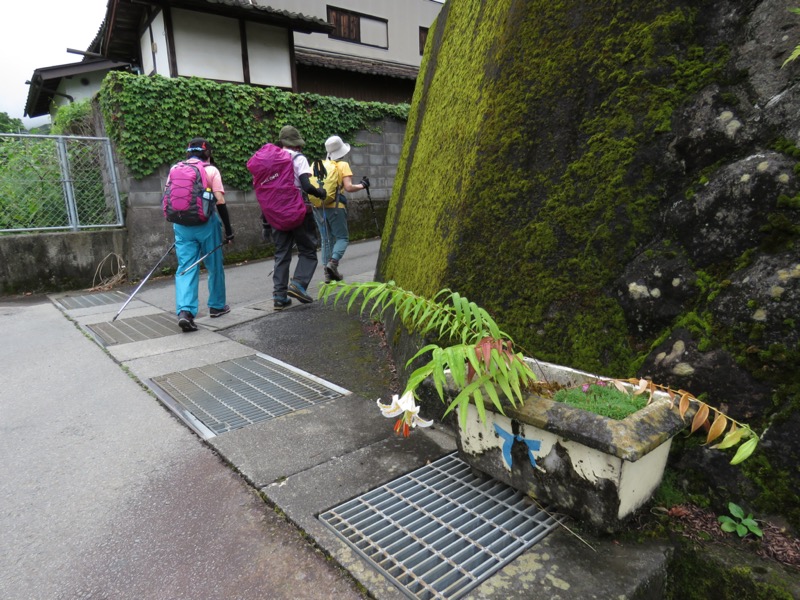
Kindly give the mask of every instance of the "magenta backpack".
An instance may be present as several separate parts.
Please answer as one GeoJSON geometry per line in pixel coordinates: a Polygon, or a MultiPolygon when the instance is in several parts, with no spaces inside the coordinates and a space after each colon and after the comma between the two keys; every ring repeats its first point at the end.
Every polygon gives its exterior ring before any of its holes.
{"type": "Polygon", "coordinates": [[[208,183],[207,173],[205,169],[206,163],[182,161],[174,165],[170,170],[169,177],[162,200],[162,204],[164,215],[167,221],[184,225],[199,225],[207,222],[215,204],[215,200],[208,183]]]}
{"type": "Polygon", "coordinates": [[[306,210],[300,190],[295,186],[294,179],[293,159],[290,153],[272,144],[265,144],[247,161],[247,167],[253,176],[253,185],[256,197],[265,218],[272,228],[281,231],[290,231],[300,226],[305,218],[306,210]]]}

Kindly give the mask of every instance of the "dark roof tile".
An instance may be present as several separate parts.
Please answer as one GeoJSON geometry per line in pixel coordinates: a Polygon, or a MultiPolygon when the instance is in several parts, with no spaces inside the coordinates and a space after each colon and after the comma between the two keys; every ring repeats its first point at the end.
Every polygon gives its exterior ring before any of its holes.
{"type": "Polygon", "coordinates": [[[333,69],[338,69],[366,74],[379,75],[404,79],[416,79],[419,69],[413,66],[394,63],[361,57],[354,57],[301,48],[295,48],[295,59],[298,64],[333,69]]]}

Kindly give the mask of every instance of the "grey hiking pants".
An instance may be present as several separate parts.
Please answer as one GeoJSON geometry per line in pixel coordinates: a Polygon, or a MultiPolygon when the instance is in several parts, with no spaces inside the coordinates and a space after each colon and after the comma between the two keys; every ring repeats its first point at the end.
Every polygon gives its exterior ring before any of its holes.
{"type": "Polygon", "coordinates": [[[272,230],[272,236],[275,247],[275,263],[273,277],[273,297],[282,299],[287,297],[293,244],[297,246],[298,252],[298,260],[292,280],[307,290],[318,264],[316,249],[317,243],[312,213],[308,212],[304,223],[290,231],[284,231],[272,230]]]}

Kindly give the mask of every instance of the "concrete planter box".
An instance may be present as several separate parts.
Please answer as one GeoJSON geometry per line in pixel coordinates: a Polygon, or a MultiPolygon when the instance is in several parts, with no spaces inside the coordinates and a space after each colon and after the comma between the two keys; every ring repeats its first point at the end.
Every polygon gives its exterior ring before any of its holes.
{"type": "MultiPolygon", "coordinates": [[[[466,428],[458,427],[457,441],[460,457],[474,468],[534,497],[544,505],[589,523],[598,530],[610,532],[618,530],[627,518],[649,500],[661,481],[672,439],[685,425],[676,410],[669,409],[669,400],[663,394],[646,407],[623,420],[610,419],[537,396],[529,396],[522,407],[505,409],[506,416],[486,408],[487,424],[481,422],[473,405],[469,405],[466,428]]],[[[598,376],[553,364],[528,361],[539,379],[571,386],[597,381],[598,376]]]]}

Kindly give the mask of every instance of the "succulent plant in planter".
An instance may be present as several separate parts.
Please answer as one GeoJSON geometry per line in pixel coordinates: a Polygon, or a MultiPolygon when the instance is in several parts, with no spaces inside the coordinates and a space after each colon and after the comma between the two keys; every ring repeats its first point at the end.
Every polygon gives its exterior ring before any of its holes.
{"type": "Polygon", "coordinates": [[[457,293],[444,289],[429,299],[403,289],[392,282],[336,283],[321,286],[320,298],[346,303],[348,311],[360,301],[360,310],[382,319],[390,308],[407,329],[439,342],[425,344],[405,365],[421,357],[430,359],[410,374],[403,394],[390,405],[378,403],[385,416],[401,416],[394,428],[407,436],[413,427],[430,424],[420,418],[415,399],[422,384],[432,385],[440,399],[448,405],[446,413],[458,411],[457,441],[460,455],[469,465],[568,513],[584,519],[600,529],[612,531],[649,499],[660,483],[672,437],[686,427],[706,430],[706,444],[721,439],[714,447],[721,449],[739,447],[731,462],[737,464],[752,454],[759,440],[755,432],[684,390],[674,390],[643,379],[613,379],[539,361],[515,351],[513,341],[484,310],[457,293]],[[556,391],[589,388],[598,382],[623,394],[626,402],[643,397],[645,406],[619,420],[554,401],[556,391]]]}

